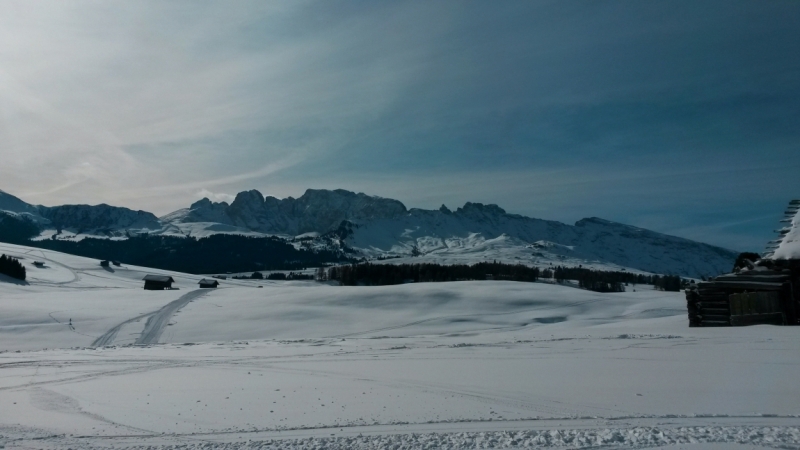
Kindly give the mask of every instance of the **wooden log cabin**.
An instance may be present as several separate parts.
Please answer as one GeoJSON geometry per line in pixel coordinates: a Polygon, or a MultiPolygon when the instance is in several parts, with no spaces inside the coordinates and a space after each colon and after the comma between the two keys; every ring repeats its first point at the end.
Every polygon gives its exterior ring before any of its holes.
{"type": "Polygon", "coordinates": [[[172,289],[172,285],[175,281],[171,276],[157,275],[147,275],[142,279],[145,281],[144,288],[146,290],[167,290],[172,289]]]}
{"type": "Polygon", "coordinates": [[[204,278],[198,282],[200,288],[206,289],[211,288],[216,288],[219,286],[219,282],[215,280],[212,279],[208,279],[204,278]]]}
{"type": "Polygon", "coordinates": [[[732,273],[719,276],[711,280],[693,284],[686,290],[689,327],[739,326],[761,324],[786,325],[800,325],[800,200],[792,200],[781,223],[785,225],[778,230],[779,238],[770,242],[764,255],[756,261],[744,261],[744,267],[738,268],[732,273]]]}

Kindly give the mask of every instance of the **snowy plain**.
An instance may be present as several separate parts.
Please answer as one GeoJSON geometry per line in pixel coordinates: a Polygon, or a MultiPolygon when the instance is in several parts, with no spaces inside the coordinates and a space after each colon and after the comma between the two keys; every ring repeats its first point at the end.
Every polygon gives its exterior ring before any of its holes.
{"type": "Polygon", "coordinates": [[[688,328],[683,294],[654,291],[650,286],[628,286],[629,293],[600,294],[560,285],[492,281],[414,284],[380,287],[340,287],[320,283],[224,280],[219,290],[196,290],[199,276],[129,266],[102,268],[96,260],[0,243],[0,252],[20,257],[28,270],[27,283],[0,279],[0,446],[7,448],[405,448],[800,448],[800,333],[793,327],[688,328]],[[156,292],[142,290],[141,278],[147,273],[172,275],[179,290],[156,292]],[[32,266],[33,260],[45,261],[43,269],[32,266]]]}

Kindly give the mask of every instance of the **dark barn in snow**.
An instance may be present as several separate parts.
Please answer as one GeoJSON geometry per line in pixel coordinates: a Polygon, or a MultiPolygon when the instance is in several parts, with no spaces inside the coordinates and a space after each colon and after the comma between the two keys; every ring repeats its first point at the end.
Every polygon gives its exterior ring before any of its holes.
{"type": "Polygon", "coordinates": [[[172,289],[172,283],[174,283],[174,279],[170,276],[158,275],[148,275],[143,278],[145,282],[144,287],[145,290],[159,290],[172,289]]]}
{"type": "Polygon", "coordinates": [[[207,279],[203,279],[198,282],[200,288],[217,288],[219,284],[219,282],[215,280],[207,279]]]}
{"type": "Polygon", "coordinates": [[[686,296],[690,327],[735,326],[763,324],[786,325],[800,325],[800,200],[792,200],[786,212],[786,216],[781,222],[786,225],[777,231],[780,236],[777,240],[771,241],[764,255],[755,261],[745,260],[743,266],[732,273],[719,276],[712,280],[698,283],[686,290],[686,296]]]}

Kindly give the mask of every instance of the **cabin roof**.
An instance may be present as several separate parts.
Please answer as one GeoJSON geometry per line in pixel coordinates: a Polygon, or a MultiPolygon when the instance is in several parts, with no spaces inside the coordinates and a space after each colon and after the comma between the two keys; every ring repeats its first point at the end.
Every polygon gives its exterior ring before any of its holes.
{"type": "Polygon", "coordinates": [[[143,279],[144,281],[163,282],[163,283],[170,282],[170,283],[174,282],[174,280],[171,276],[159,275],[146,275],[143,279]]]}
{"type": "Polygon", "coordinates": [[[779,231],[783,236],[776,240],[774,248],[769,248],[766,257],[775,260],[800,260],[800,200],[792,200],[786,212],[786,216],[783,221],[784,227],[779,231]]]}
{"type": "Polygon", "coordinates": [[[209,279],[204,278],[199,281],[198,284],[206,284],[210,285],[213,284],[217,284],[218,286],[219,282],[217,280],[209,279]]]}

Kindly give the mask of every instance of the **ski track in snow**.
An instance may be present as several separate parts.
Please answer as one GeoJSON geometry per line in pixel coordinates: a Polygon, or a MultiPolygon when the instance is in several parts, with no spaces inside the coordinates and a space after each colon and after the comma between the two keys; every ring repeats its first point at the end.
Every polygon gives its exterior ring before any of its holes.
{"type": "Polygon", "coordinates": [[[199,289],[183,295],[178,299],[171,302],[155,313],[143,315],[127,321],[128,322],[140,319],[145,316],[150,316],[147,321],[143,330],[140,336],[135,343],[137,345],[143,345],[156,344],[172,316],[176,312],[192,301],[211,292],[209,289],[199,289]]]}
{"type": "Polygon", "coordinates": [[[114,327],[95,340],[91,345],[93,347],[99,347],[110,346],[116,338],[121,328],[130,323],[138,321],[144,318],[149,318],[160,311],[154,311],[152,312],[143,314],[133,318],[127,320],[114,327]]]}
{"type": "MultiPolygon", "coordinates": [[[[46,284],[56,286],[62,286],[74,283],[80,280],[80,275],[79,277],[78,272],[71,267],[54,260],[47,257],[43,251],[39,250],[31,250],[37,252],[41,255],[35,258],[40,259],[47,263],[55,265],[65,269],[69,271],[73,277],[72,280],[64,281],[45,281],[39,280],[38,283],[41,284],[46,284]]],[[[28,255],[30,252],[27,252],[28,255]]]]}

